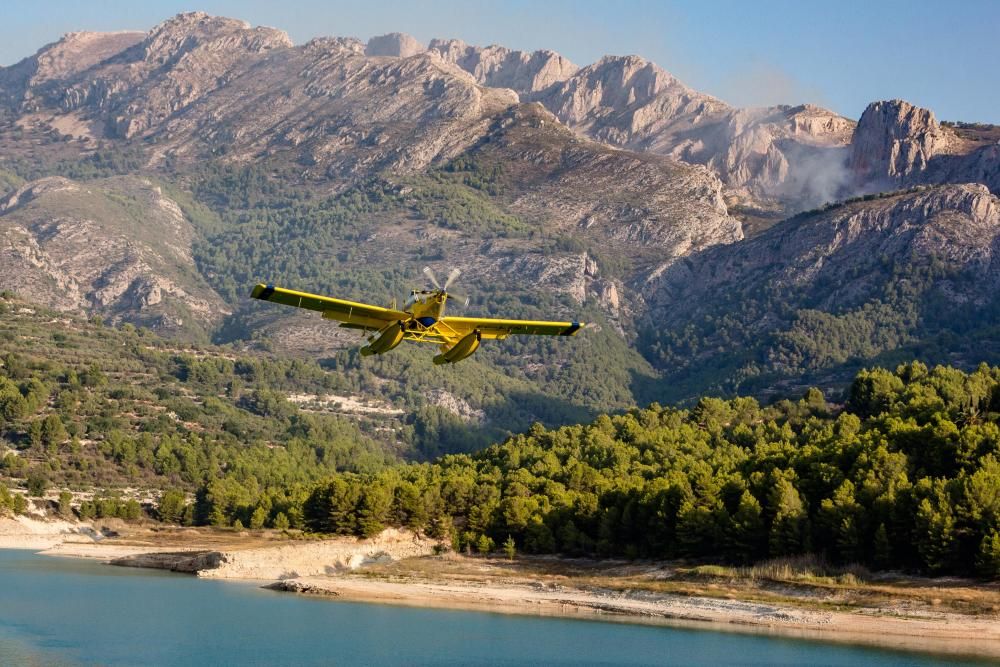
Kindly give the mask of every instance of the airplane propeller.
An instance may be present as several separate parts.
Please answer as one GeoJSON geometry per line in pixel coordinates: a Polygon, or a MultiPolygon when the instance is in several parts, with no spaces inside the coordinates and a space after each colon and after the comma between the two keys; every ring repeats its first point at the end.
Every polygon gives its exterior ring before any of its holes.
{"type": "MultiPolygon", "coordinates": [[[[439,281],[433,271],[429,266],[425,266],[422,271],[427,278],[436,289],[445,293],[450,300],[454,300],[466,306],[470,303],[470,298],[454,293],[447,292],[449,287],[461,274],[460,269],[454,268],[450,271],[443,285],[439,281]]],[[[429,292],[414,292],[407,300],[406,307],[410,306],[416,299],[419,294],[427,293],[429,292]]]]}
{"type": "Polygon", "coordinates": [[[423,272],[435,287],[439,289],[443,289],[440,284],[435,275],[433,271],[428,265],[423,268],[423,272]]]}
{"type": "Polygon", "coordinates": [[[462,272],[457,268],[453,268],[449,274],[442,289],[446,291],[450,285],[462,272]]]}

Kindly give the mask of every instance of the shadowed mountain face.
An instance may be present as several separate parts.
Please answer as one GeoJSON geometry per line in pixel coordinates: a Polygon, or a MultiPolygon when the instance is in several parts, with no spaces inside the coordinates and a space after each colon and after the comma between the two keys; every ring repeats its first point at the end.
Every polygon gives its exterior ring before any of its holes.
{"type": "Polygon", "coordinates": [[[325,356],[358,341],[305,316],[246,303],[246,287],[261,280],[383,303],[411,288],[423,264],[461,269],[476,312],[517,316],[578,316],[595,322],[594,359],[578,360],[564,347],[520,342],[480,355],[492,374],[527,366],[522,395],[551,394],[579,408],[622,407],[633,401],[813,381],[835,383],[853,367],[893,354],[964,355],[955,337],[960,320],[973,341],[993,305],[976,284],[992,286],[1000,131],[990,126],[939,123],[931,112],[898,100],[872,103],[858,123],[809,104],[741,110],[693,89],[639,56],[608,56],[581,68],[552,51],[525,52],[438,39],[426,46],[401,32],[361,41],[331,36],[295,46],[283,31],[193,12],[169,19],[146,33],[72,33],[0,73],[0,253],[0,285],[64,310],[95,313],[189,336],[235,341],[267,336],[292,350],[325,356]],[[930,185],[929,189],[861,199],[777,222],[794,211],[860,194],[930,185]],[[615,379],[600,392],[567,391],[602,371],[615,379]]]}
{"type": "Polygon", "coordinates": [[[960,359],[969,364],[998,358],[1000,349],[993,343],[998,312],[997,289],[1000,282],[1000,200],[981,185],[949,185],[920,188],[902,193],[856,200],[818,212],[799,215],[775,226],[752,240],[677,262],[653,278],[650,319],[657,324],[647,332],[648,342],[668,376],[676,377],[678,386],[714,384],[719,390],[764,390],[782,378],[835,385],[842,376],[875,359],[890,361],[916,355],[960,359]]]}

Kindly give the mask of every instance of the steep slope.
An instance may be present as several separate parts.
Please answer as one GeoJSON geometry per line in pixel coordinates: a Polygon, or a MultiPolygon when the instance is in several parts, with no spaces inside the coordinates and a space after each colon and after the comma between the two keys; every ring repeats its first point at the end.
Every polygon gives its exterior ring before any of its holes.
{"type": "Polygon", "coordinates": [[[576,72],[573,76],[538,94],[536,98],[565,123],[611,145],[659,153],[712,168],[737,195],[818,201],[832,195],[830,165],[842,160],[838,150],[846,146],[853,123],[835,114],[814,106],[738,109],[691,89],[664,70],[638,56],[606,57],[576,72]]]}
{"type": "Polygon", "coordinates": [[[520,52],[496,46],[483,48],[469,46],[458,40],[433,40],[428,49],[469,72],[483,85],[508,87],[518,92],[522,99],[539,101],[567,125],[609,145],[662,154],[711,168],[740,199],[778,198],[796,205],[833,200],[839,187],[847,183],[844,148],[850,140],[853,122],[813,105],[785,106],[757,109],[737,109],[707,95],[694,91],[658,66],[638,56],[607,56],[581,69],[552,51],[520,52]]]}
{"type": "MultiPolygon", "coordinates": [[[[152,161],[179,161],[218,156],[234,162],[275,158],[301,165],[308,175],[326,179],[386,168],[405,171],[420,170],[437,158],[453,155],[474,141],[484,128],[482,119],[516,101],[511,92],[484,88],[463,71],[425,53],[408,59],[367,57],[358,41],[323,38],[295,48],[283,32],[269,28],[253,28],[241,21],[196,13],[182,14],[155,27],[141,41],[85,69],[63,68],[36,83],[17,73],[31,68],[27,61],[0,72],[0,87],[25,127],[77,127],[72,136],[123,140],[140,139],[149,145],[152,161]]],[[[82,38],[70,37],[44,52],[68,51],[82,38]]],[[[89,42],[105,44],[95,36],[89,42]]]]}
{"type": "Polygon", "coordinates": [[[743,238],[741,223],[729,215],[722,198],[722,184],[709,170],[650,154],[612,150],[594,142],[579,140],[538,104],[515,107],[500,117],[482,143],[458,158],[451,167],[460,173],[464,164],[495,174],[496,200],[530,228],[561,239],[554,249],[545,239],[498,238],[476,255],[453,253],[468,259],[457,264],[471,273],[488,274],[498,270],[525,288],[535,285],[565,293],[582,304],[589,296],[596,297],[607,315],[617,319],[632,308],[632,297],[623,295],[624,284],[648,266],[719,244],[733,243],[743,238]]]}
{"type": "Polygon", "coordinates": [[[997,359],[1000,350],[994,343],[1000,281],[1000,201],[982,185],[946,185],[858,200],[792,218],[741,244],[717,248],[674,263],[652,277],[650,324],[644,341],[676,395],[693,386],[712,386],[725,391],[740,389],[755,391],[777,386],[780,380],[825,382],[834,385],[852,369],[877,360],[890,361],[918,355],[933,361],[959,361],[969,364],[997,359]]]}
{"type": "Polygon", "coordinates": [[[109,33],[81,32],[69,33],[57,42],[44,46],[34,55],[12,66],[0,69],[0,98],[6,107],[28,109],[34,105],[35,93],[51,82],[69,79],[137,44],[145,37],[144,33],[136,31],[109,33]]]}
{"type": "Polygon", "coordinates": [[[559,54],[549,50],[526,52],[495,45],[484,47],[471,46],[458,39],[433,39],[427,49],[437,54],[446,61],[454,64],[473,75],[478,82],[491,87],[511,88],[523,96],[542,91],[552,85],[566,80],[578,70],[577,66],[559,54]]]}
{"type": "Polygon", "coordinates": [[[992,126],[973,126],[941,125],[932,112],[899,99],[872,103],[867,107],[860,120],[853,136],[848,164],[856,187],[872,191],[922,183],[976,182],[985,184],[995,193],[1000,193],[1000,129],[992,126]]]}
{"type": "Polygon", "coordinates": [[[167,332],[203,336],[229,312],[194,267],[191,245],[195,233],[176,202],[163,195],[159,187],[139,177],[119,177],[81,183],[53,176],[29,183],[0,201],[0,285],[36,302],[66,311],[98,314],[114,320],[125,320],[167,332]]]}

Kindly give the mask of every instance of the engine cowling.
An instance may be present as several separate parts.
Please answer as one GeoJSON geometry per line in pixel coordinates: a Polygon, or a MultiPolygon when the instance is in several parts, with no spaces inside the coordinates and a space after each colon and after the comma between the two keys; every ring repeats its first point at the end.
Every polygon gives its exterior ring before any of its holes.
{"type": "Polygon", "coordinates": [[[398,322],[384,330],[378,337],[367,345],[361,348],[360,352],[363,356],[367,356],[375,354],[382,354],[391,350],[398,346],[404,338],[405,332],[402,322],[398,322]]]}
{"type": "Polygon", "coordinates": [[[481,332],[477,330],[468,334],[461,339],[450,348],[442,353],[433,357],[433,362],[438,365],[449,363],[455,363],[464,359],[472,355],[478,348],[480,344],[482,336],[481,332]]]}

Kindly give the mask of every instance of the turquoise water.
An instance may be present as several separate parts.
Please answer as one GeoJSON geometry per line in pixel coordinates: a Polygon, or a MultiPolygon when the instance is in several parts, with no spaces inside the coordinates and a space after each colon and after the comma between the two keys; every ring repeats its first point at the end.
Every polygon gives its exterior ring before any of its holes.
{"type": "Polygon", "coordinates": [[[164,572],[113,567],[87,561],[39,556],[26,551],[0,551],[0,665],[627,665],[697,664],[702,665],[929,665],[960,664],[922,655],[759,636],[653,626],[404,607],[332,601],[264,590],[254,584],[213,581],[164,572]]]}

